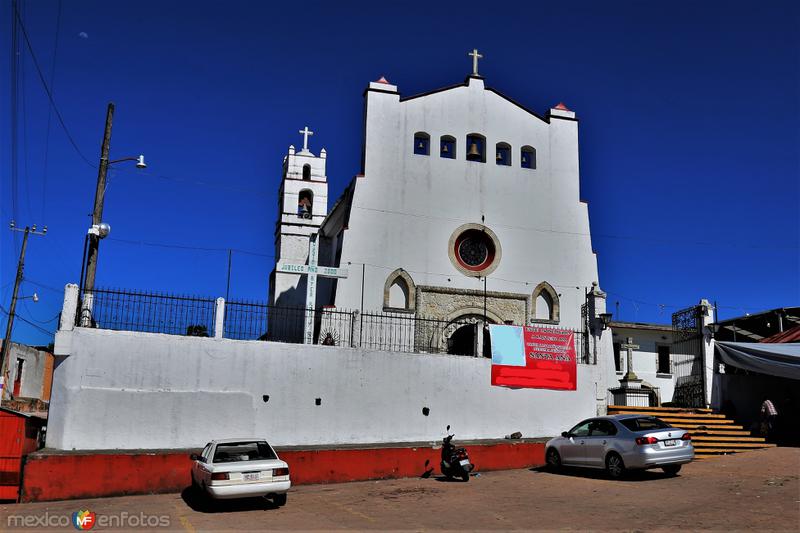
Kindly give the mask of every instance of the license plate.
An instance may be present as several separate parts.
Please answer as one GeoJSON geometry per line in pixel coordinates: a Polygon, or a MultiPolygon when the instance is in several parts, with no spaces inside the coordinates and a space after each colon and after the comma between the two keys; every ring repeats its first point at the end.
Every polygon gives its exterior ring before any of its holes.
{"type": "Polygon", "coordinates": [[[464,460],[459,461],[459,464],[463,466],[470,464],[468,459],[464,459],[464,460]]]}
{"type": "Polygon", "coordinates": [[[670,440],[665,440],[663,441],[665,446],[676,446],[677,444],[677,440],[675,439],[668,439],[670,440]]]}
{"type": "Polygon", "coordinates": [[[259,480],[260,475],[261,474],[257,472],[255,473],[244,473],[243,476],[244,481],[255,481],[259,480]]]}

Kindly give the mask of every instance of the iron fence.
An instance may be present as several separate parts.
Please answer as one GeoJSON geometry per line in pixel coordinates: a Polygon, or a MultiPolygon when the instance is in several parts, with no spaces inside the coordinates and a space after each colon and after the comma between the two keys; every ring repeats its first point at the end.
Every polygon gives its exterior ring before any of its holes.
{"type": "Polygon", "coordinates": [[[310,314],[313,325],[313,343],[332,345],[352,345],[353,312],[342,311],[327,307],[312,309],[297,307],[272,306],[257,302],[233,300],[225,303],[225,311],[223,337],[238,340],[264,340],[280,342],[297,343],[304,342],[305,323],[310,314]]]}
{"type": "Polygon", "coordinates": [[[128,290],[108,289],[95,289],[83,292],[76,319],[77,325],[106,329],[194,336],[214,336],[215,299],[128,290]]]}
{"type": "Polygon", "coordinates": [[[607,398],[607,405],[611,406],[646,407],[661,407],[661,397],[659,387],[650,387],[635,389],[619,387],[608,389],[607,398]]]}
{"type": "Polygon", "coordinates": [[[448,321],[415,316],[409,313],[377,312],[365,312],[359,317],[360,346],[368,349],[418,353],[445,353],[474,356],[479,355],[482,336],[479,331],[482,326],[482,320],[460,320],[448,321]]]}
{"type": "MultiPolygon", "coordinates": [[[[197,336],[216,336],[238,340],[262,340],[293,343],[305,343],[305,323],[310,320],[313,325],[309,342],[316,344],[366,348],[370,350],[491,357],[491,348],[483,317],[473,316],[450,321],[416,316],[412,313],[384,312],[357,312],[327,307],[312,309],[272,306],[253,301],[233,300],[225,302],[222,332],[215,332],[216,299],[115,289],[94,289],[83,294],[76,318],[77,325],[105,329],[197,336]]],[[[593,364],[587,333],[573,328],[575,352],[579,364],[593,364]]],[[[555,325],[536,324],[538,328],[565,329],[555,325]]]]}

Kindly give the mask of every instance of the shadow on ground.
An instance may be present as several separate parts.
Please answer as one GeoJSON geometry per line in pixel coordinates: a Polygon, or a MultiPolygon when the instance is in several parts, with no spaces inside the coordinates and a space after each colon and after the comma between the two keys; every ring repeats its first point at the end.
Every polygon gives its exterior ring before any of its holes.
{"type": "Polygon", "coordinates": [[[546,466],[541,466],[528,469],[533,472],[542,473],[559,476],[558,475],[591,479],[598,479],[611,481],[628,482],[640,482],[657,481],[680,476],[680,474],[674,476],[666,474],[659,470],[634,470],[626,472],[622,478],[616,479],[611,479],[604,470],[587,468],[582,468],[562,467],[557,471],[554,472],[546,466]]]}
{"type": "Polygon", "coordinates": [[[250,498],[226,500],[214,500],[205,495],[202,491],[191,487],[186,487],[181,493],[181,498],[193,511],[205,513],[241,512],[246,511],[261,510],[265,511],[279,509],[270,499],[264,498],[250,498]]]}
{"type": "Polygon", "coordinates": [[[433,478],[438,482],[451,482],[464,483],[465,481],[460,478],[454,478],[443,476],[437,476],[433,478]]]}

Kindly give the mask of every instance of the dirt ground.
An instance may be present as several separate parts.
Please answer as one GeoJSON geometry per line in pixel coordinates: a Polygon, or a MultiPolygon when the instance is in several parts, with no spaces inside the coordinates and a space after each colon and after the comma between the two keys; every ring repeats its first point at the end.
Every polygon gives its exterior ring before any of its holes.
{"type": "Polygon", "coordinates": [[[64,525],[65,518],[81,508],[96,512],[98,525],[92,531],[116,529],[102,526],[102,521],[134,516],[140,522],[160,520],[160,528],[164,531],[257,530],[492,530],[699,530],[800,530],[800,448],[773,448],[686,464],[677,477],[667,477],[658,471],[640,473],[620,481],[608,480],[601,472],[572,470],[555,475],[538,469],[480,473],[467,483],[445,481],[436,477],[297,487],[290,492],[287,505],[281,509],[259,500],[224,504],[212,509],[204,508],[192,493],[142,496],[0,506],[0,530],[11,530],[22,523],[20,517],[28,517],[26,530],[42,529],[43,519],[49,519],[56,529],[74,530],[71,524],[64,525]]]}

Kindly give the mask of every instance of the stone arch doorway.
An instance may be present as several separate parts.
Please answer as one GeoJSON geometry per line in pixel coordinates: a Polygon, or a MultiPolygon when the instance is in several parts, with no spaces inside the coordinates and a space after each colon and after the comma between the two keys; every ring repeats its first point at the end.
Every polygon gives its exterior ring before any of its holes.
{"type": "Polygon", "coordinates": [[[475,350],[477,345],[478,327],[477,323],[463,325],[459,327],[453,333],[447,340],[447,353],[454,355],[475,355],[475,350]]]}
{"type": "Polygon", "coordinates": [[[444,331],[447,353],[453,355],[480,356],[491,357],[491,351],[488,332],[484,329],[484,325],[498,323],[492,317],[473,314],[466,314],[452,320],[450,324],[444,331]]]}

